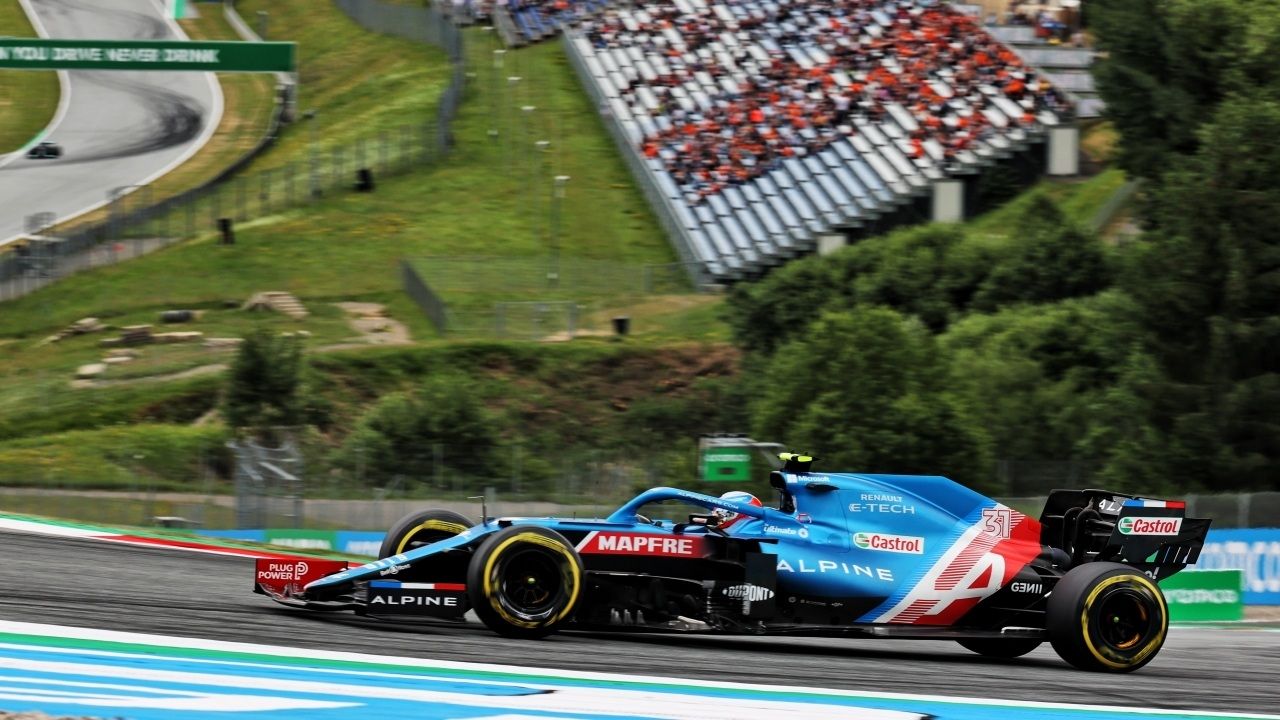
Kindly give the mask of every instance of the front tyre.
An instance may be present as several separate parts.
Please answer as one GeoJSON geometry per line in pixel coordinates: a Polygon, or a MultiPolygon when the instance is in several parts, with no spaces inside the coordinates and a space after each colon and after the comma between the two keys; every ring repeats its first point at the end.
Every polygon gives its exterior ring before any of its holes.
{"type": "Polygon", "coordinates": [[[1153,581],[1128,566],[1115,563],[1091,563],[1073,568],[1058,583],[1048,598],[1046,620],[1048,633],[1052,646],[1064,660],[1080,669],[1105,672],[1131,672],[1150,662],[1162,646],[1168,630],[1168,610],[1163,594],[1153,581]]]}
{"type": "Polygon", "coordinates": [[[412,513],[402,518],[389,530],[382,543],[379,553],[379,558],[384,558],[403,553],[437,541],[455,536],[469,529],[473,524],[469,519],[458,513],[445,510],[426,510],[412,513]]]}
{"type": "Polygon", "coordinates": [[[471,605],[481,621],[492,630],[506,637],[531,639],[543,637],[554,632],[572,616],[584,585],[584,569],[580,558],[573,547],[564,537],[552,530],[533,526],[511,526],[489,537],[474,554],[469,565],[466,584],[471,605]]]}
{"type": "Polygon", "coordinates": [[[984,638],[982,639],[965,639],[957,641],[959,645],[975,653],[989,658],[1010,659],[1021,657],[1031,652],[1041,645],[1042,641],[1037,639],[1019,638],[1008,639],[1002,638],[984,638]]]}

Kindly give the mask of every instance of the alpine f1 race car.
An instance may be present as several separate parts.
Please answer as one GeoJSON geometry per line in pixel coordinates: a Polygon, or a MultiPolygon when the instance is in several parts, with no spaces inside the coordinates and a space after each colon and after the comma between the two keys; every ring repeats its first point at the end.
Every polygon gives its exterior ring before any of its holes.
{"type": "Polygon", "coordinates": [[[406,517],[386,535],[378,560],[364,564],[312,559],[257,559],[255,590],[294,608],[349,610],[371,616],[419,616],[460,621],[469,609],[491,630],[508,637],[535,638],[570,629],[954,640],[974,653],[997,658],[1018,658],[1047,640],[1065,661],[1083,670],[1130,672],[1153,660],[1166,638],[1169,612],[1157,582],[1196,562],[1211,521],[1184,517],[1186,504],[1093,489],[1052,491],[1038,521],[943,477],[811,472],[812,458],[784,453],[782,468],[769,474],[779,502],[775,509],[740,491],[717,497],[663,486],[643,492],[604,519],[485,518],[477,525],[453,511],[427,510],[406,517]],[[699,510],[683,521],[649,519],[638,512],[663,501],[678,501],[699,510]]]}
{"type": "Polygon", "coordinates": [[[56,159],[62,157],[62,148],[55,143],[47,141],[43,141],[32,147],[27,151],[26,156],[29,159],[56,159]]]}

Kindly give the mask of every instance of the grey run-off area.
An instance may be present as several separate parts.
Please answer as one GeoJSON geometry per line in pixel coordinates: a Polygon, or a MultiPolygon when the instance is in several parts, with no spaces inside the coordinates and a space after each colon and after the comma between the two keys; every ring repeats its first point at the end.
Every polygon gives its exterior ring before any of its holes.
{"type": "Polygon", "coordinates": [[[1276,711],[1276,684],[1280,677],[1280,633],[1260,628],[1220,629],[1175,628],[1157,660],[1136,673],[1119,677],[1086,673],[1069,668],[1046,646],[1017,661],[999,662],[980,658],[950,642],[565,633],[542,641],[506,640],[475,624],[464,626],[394,623],[366,620],[346,613],[304,613],[275,606],[267,598],[250,593],[253,560],[67,538],[0,533],[0,544],[8,550],[0,602],[0,619],[354,652],[580,670],[608,669],[616,673],[828,688],[1176,709],[1267,713],[1276,711]]]}
{"type": "MultiPolygon", "coordinates": [[[[0,158],[0,246],[13,241],[26,231],[25,217],[39,213],[51,213],[61,221],[107,203],[112,193],[148,183],[180,164],[203,146],[221,119],[223,101],[220,88],[213,73],[149,71],[67,71],[63,77],[61,105],[42,139],[62,145],[62,158],[32,160],[19,153],[0,158]]],[[[23,6],[35,12],[32,22],[41,34],[53,38],[120,40],[186,40],[174,22],[166,20],[159,0],[26,0],[23,6]]]]}

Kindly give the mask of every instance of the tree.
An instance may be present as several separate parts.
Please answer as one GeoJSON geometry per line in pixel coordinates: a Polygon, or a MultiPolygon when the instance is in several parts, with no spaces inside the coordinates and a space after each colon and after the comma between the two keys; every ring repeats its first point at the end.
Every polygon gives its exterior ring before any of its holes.
{"type": "Polygon", "coordinates": [[[825,313],[775,352],[756,381],[756,399],[752,406],[755,437],[784,441],[791,446],[819,453],[827,467],[855,468],[870,472],[941,473],[978,485],[989,475],[981,432],[966,417],[962,407],[946,390],[946,362],[923,323],[886,308],[859,308],[851,311],[825,313]]]}
{"type": "Polygon", "coordinates": [[[996,258],[990,251],[968,242],[960,226],[940,224],[902,230],[883,237],[870,238],[825,257],[814,256],[787,264],[758,283],[736,285],[728,303],[728,319],[737,342],[746,351],[767,355],[805,330],[824,309],[845,310],[858,307],[885,306],[919,317],[929,329],[940,330],[967,308],[996,258]]]}
{"type": "Polygon", "coordinates": [[[433,477],[439,458],[450,471],[476,477],[493,477],[503,472],[502,462],[497,452],[498,425],[477,394],[474,381],[459,372],[443,372],[430,376],[416,391],[388,394],[363,415],[335,455],[335,464],[369,482],[385,482],[398,476],[412,479],[433,477]],[[443,452],[437,456],[436,446],[443,452]]]}
{"type": "Polygon", "coordinates": [[[1275,84],[1274,58],[1277,49],[1277,1],[1268,0],[1090,0],[1090,20],[1102,52],[1093,69],[1100,94],[1107,104],[1107,115],[1121,135],[1119,164],[1133,176],[1156,180],[1166,171],[1169,155],[1193,155],[1201,143],[1200,125],[1212,117],[1215,107],[1232,93],[1252,93],[1275,84]]]}
{"type": "Polygon", "coordinates": [[[1280,102],[1263,98],[1232,97],[1223,103],[1200,134],[1200,148],[1194,156],[1172,159],[1161,196],[1153,206],[1155,228],[1134,251],[1123,284],[1142,306],[1153,353],[1167,378],[1164,393],[1176,403],[1161,425],[1183,446],[1198,448],[1200,460],[1180,468],[1187,480],[1210,476],[1235,487],[1273,487],[1280,462],[1280,418],[1273,409],[1280,406],[1280,286],[1280,191],[1273,179],[1280,162],[1280,102]]]}
{"type": "Polygon", "coordinates": [[[1038,192],[1019,216],[1012,241],[983,281],[974,302],[976,307],[986,310],[994,310],[1006,305],[1022,302],[1040,303],[1094,294],[1110,286],[1110,274],[1101,244],[1096,237],[1085,233],[1073,225],[1050,198],[1038,192]]]}
{"type": "Polygon", "coordinates": [[[1138,418],[1117,417],[1104,402],[1131,360],[1131,348],[1140,344],[1141,328],[1134,303],[1125,295],[1112,289],[1099,295],[1047,304],[1012,306],[992,315],[972,314],[955,324],[939,340],[940,349],[950,360],[950,386],[990,437],[993,455],[1000,460],[1106,462],[1112,450],[1101,438],[1118,437],[1126,424],[1151,422],[1143,415],[1138,418]],[[1098,426],[1115,420],[1116,431],[1098,426]]]}
{"type": "Polygon", "coordinates": [[[273,427],[298,425],[301,420],[300,388],[302,383],[302,355],[301,340],[295,336],[276,335],[262,328],[249,334],[241,344],[231,368],[223,397],[222,410],[228,424],[238,430],[246,430],[260,435],[273,427]]]}

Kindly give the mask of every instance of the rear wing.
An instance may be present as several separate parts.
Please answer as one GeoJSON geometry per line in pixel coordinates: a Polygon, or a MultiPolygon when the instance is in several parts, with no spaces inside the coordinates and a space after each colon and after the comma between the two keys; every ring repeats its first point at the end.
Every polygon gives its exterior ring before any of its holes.
{"type": "Polygon", "coordinates": [[[1041,517],[1041,544],[1062,550],[1070,559],[1070,566],[1096,561],[1121,562],[1137,568],[1153,579],[1162,579],[1197,561],[1211,522],[1207,519],[1185,518],[1185,502],[1151,499],[1103,490],[1055,490],[1051,492],[1041,517]]]}

